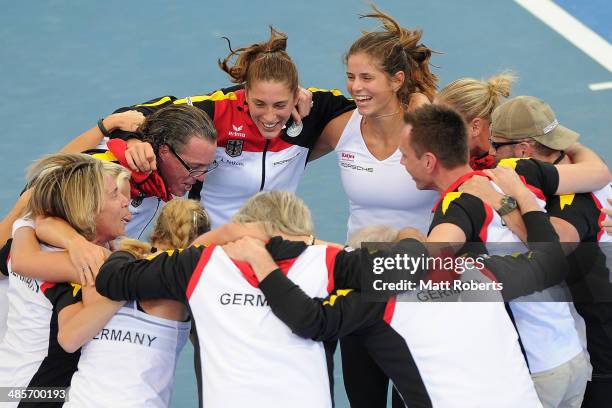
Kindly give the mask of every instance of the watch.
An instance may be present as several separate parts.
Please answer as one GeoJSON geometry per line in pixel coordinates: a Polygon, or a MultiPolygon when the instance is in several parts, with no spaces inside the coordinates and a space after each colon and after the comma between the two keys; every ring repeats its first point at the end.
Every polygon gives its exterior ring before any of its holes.
{"type": "Polygon", "coordinates": [[[503,216],[508,214],[516,209],[518,205],[517,202],[513,197],[508,195],[504,195],[501,200],[501,206],[497,211],[500,216],[503,216]]]}

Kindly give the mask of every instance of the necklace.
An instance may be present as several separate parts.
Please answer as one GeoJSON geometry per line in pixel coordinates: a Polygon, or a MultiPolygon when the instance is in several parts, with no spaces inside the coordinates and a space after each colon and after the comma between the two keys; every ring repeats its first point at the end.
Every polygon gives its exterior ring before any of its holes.
{"type": "Polygon", "coordinates": [[[398,114],[401,110],[401,108],[396,111],[392,113],[386,114],[382,114],[374,117],[371,119],[378,119],[380,118],[392,116],[398,114]]]}
{"type": "MultiPolygon", "coordinates": [[[[373,120],[386,117],[393,116],[403,111],[403,104],[401,105],[399,109],[394,112],[386,114],[382,114],[375,116],[371,118],[373,120]]],[[[364,124],[367,122],[367,117],[365,116],[364,115],[362,119],[364,124]]]]}

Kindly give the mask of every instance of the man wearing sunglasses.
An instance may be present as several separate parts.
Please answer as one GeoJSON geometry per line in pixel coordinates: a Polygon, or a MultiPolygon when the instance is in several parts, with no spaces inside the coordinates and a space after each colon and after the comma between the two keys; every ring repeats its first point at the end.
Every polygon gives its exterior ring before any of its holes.
{"type": "MultiPolygon", "coordinates": [[[[588,178],[580,183],[582,194],[575,193],[560,195],[550,194],[547,189],[539,185],[537,174],[552,173],[544,170],[552,164],[559,164],[553,178],[562,179],[564,170],[577,165],[569,165],[577,160],[572,147],[579,137],[577,133],[559,124],[551,107],[539,99],[529,96],[519,96],[508,101],[493,112],[491,126],[491,152],[502,165],[510,165],[529,183],[541,189],[546,195],[546,209],[562,240],[580,243],[568,258],[571,269],[568,284],[576,309],[584,320],[586,328],[586,342],[593,370],[591,379],[587,384],[582,407],[586,408],[607,406],[612,396],[612,302],[612,282],[609,271],[610,263],[605,254],[612,237],[604,232],[602,210],[612,211],[607,198],[612,196],[612,190],[608,182],[603,188],[589,188],[589,184],[600,175],[605,175],[605,171],[593,173],[586,172],[581,176],[588,178]],[[524,160],[510,159],[517,158],[531,158],[537,160],[524,160]]],[[[575,174],[573,180],[580,178],[575,174]]]]}
{"type": "MultiPolygon", "coordinates": [[[[130,190],[130,210],[134,216],[126,228],[126,235],[138,239],[155,217],[161,203],[186,194],[196,182],[204,180],[206,174],[216,166],[215,158],[216,146],[216,130],[207,114],[189,105],[177,105],[163,108],[148,117],[138,130],[144,140],[150,143],[155,154],[154,159],[157,170],[146,172],[131,171],[130,190]]],[[[104,160],[115,161],[131,170],[131,158],[125,154],[127,147],[126,142],[120,139],[112,139],[107,142],[108,151],[102,150],[91,152],[94,157],[104,160]]],[[[101,120],[97,126],[104,135],[116,129],[107,129],[101,120]]]]}

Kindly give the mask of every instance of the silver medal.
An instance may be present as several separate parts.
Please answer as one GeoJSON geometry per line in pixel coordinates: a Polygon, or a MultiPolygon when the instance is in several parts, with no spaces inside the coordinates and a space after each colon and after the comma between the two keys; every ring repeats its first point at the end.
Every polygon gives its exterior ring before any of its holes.
{"type": "Polygon", "coordinates": [[[298,126],[295,122],[291,124],[291,126],[286,129],[286,135],[290,137],[294,137],[298,136],[301,132],[303,128],[303,124],[301,122],[298,126]]]}

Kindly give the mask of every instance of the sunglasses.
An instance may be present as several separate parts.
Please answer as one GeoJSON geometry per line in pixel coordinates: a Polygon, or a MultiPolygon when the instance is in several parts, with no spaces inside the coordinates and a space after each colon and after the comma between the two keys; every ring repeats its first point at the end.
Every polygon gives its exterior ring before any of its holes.
{"type": "Polygon", "coordinates": [[[181,164],[188,172],[191,177],[197,178],[210,172],[218,167],[218,162],[214,161],[203,169],[194,169],[189,166],[181,157],[171,145],[167,145],[172,153],[177,159],[181,164]]]}
{"type": "Polygon", "coordinates": [[[496,142],[489,138],[489,142],[491,146],[494,150],[497,150],[501,147],[511,145],[515,145],[523,142],[524,141],[520,141],[500,142],[496,142]]]}

